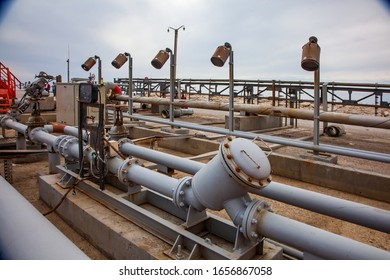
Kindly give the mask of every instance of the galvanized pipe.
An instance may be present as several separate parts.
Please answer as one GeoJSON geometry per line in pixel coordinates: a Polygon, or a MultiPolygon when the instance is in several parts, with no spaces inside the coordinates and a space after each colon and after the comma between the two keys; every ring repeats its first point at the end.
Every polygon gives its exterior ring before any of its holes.
{"type": "Polygon", "coordinates": [[[390,259],[390,252],[385,251],[356,241],[351,239],[328,232],[284,217],[264,210],[258,217],[257,232],[261,235],[276,241],[293,247],[299,250],[313,254],[324,259],[334,259],[369,260],[390,259]]]}
{"type": "MultiPolygon", "coordinates": [[[[379,128],[390,129],[390,117],[383,117],[358,115],[330,112],[320,112],[319,121],[326,122],[339,123],[353,125],[379,128]]],[[[314,112],[310,110],[306,110],[282,107],[278,107],[262,105],[244,104],[234,104],[234,111],[238,112],[243,111],[255,114],[276,116],[283,117],[288,117],[309,120],[314,120],[314,112]]],[[[177,99],[173,101],[174,106],[181,107],[185,106],[191,108],[198,108],[216,110],[229,111],[229,103],[186,100],[177,99]]],[[[169,105],[170,101],[163,98],[141,97],[134,97],[133,102],[165,105],[169,105]]],[[[115,99],[123,101],[128,101],[127,96],[116,96],[115,99]]]]}
{"type": "Polygon", "coordinates": [[[89,259],[85,254],[53,225],[18,192],[6,181],[0,175],[0,259],[29,260],[35,259],[38,260],[63,260],[67,259],[72,260],[84,260],[89,259]]]}
{"type": "MultiPolygon", "coordinates": [[[[139,120],[147,121],[180,127],[215,133],[223,135],[230,135],[249,139],[260,138],[267,142],[306,149],[329,153],[354,157],[383,162],[390,163],[390,154],[379,153],[368,151],[328,145],[322,144],[320,146],[316,147],[311,143],[304,141],[284,138],[280,137],[241,131],[234,131],[230,133],[228,130],[221,128],[203,125],[194,124],[186,122],[177,122],[172,123],[167,120],[153,117],[138,115],[140,114],[133,114],[131,118],[139,120]]],[[[124,114],[123,117],[129,117],[128,115],[124,114]]]]}

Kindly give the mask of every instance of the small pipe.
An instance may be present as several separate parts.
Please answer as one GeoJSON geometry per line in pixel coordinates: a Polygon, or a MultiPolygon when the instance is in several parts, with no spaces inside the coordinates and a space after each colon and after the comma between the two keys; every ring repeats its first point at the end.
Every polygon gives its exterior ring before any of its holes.
{"type": "MultiPolygon", "coordinates": [[[[345,124],[377,128],[390,129],[390,117],[383,117],[359,115],[330,112],[322,112],[319,116],[319,121],[345,124]]],[[[243,111],[255,114],[276,116],[281,117],[287,117],[310,120],[314,120],[314,112],[310,110],[306,110],[282,107],[277,107],[264,105],[242,104],[234,104],[234,111],[238,112],[243,111]]],[[[179,107],[200,108],[214,110],[229,111],[229,104],[218,102],[212,102],[198,101],[177,99],[173,101],[173,105],[179,107]]],[[[154,104],[169,105],[170,101],[164,98],[146,97],[134,97],[133,102],[154,104]]],[[[124,101],[128,101],[128,98],[124,96],[115,96],[116,100],[124,101]]]]}
{"type": "Polygon", "coordinates": [[[123,154],[130,155],[149,161],[158,163],[174,169],[183,171],[189,174],[194,174],[201,169],[205,164],[198,162],[161,152],[153,150],[148,149],[143,147],[128,143],[123,143],[125,144],[120,145],[120,150],[123,154]]]}
{"type": "MultiPolygon", "coordinates": [[[[360,150],[323,144],[317,147],[316,147],[311,143],[304,141],[297,140],[280,137],[241,131],[235,131],[230,133],[234,136],[250,139],[259,138],[267,142],[311,150],[316,150],[320,152],[330,153],[335,154],[348,156],[383,162],[390,163],[390,155],[388,154],[373,152],[364,150],[360,150]]],[[[222,128],[194,124],[187,122],[179,122],[177,121],[173,123],[166,120],[137,114],[133,114],[131,117],[138,120],[149,121],[162,124],[193,129],[215,133],[223,135],[229,135],[229,131],[222,128]]],[[[123,116],[128,118],[128,115],[124,114],[123,116]]]]}

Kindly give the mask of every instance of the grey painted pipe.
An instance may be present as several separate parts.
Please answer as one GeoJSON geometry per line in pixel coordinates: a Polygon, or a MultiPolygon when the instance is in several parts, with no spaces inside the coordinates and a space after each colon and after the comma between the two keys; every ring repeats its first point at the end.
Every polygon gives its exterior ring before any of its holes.
{"type": "Polygon", "coordinates": [[[356,241],[351,239],[328,232],[278,215],[270,212],[265,211],[258,216],[257,231],[259,235],[267,237],[276,241],[290,246],[302,251],[307,252],[324,259],[336,259],[369,260],[390,259],[390,252],[385,251],[356,241]]]}
{"type": "MultiPolygon", "coordinates": [[[[350,222],[384,232],[390,233],[390,211],[385,210],[333,197],[283,184],[275,182],[271,182],[267,187],[254,193],[264,197],[292,205],[318,213],[350,222]]],[[[192,175],[196,174],[205,164],[176,156],[163,153],[127,143],[122,145],[122,152],[126,154],[133,155],[137,157],[157,163],[163,164],[192,175]]]]}
{"type": "MultiPolygon", "coordinates": [[[[292,205],[315,212],[354,223],[360,225],[384,232],[390,233],[390,212],[385,210],[372,207],[344,200],[321,194],[274,182],[271,182],[269,186],[256,193],[256,194],[292,205]]],[[[136,153],[138,157],[158,163],[165,164],[175,169],[184,171],[190,174],[194,174],[200,170],[205,164],[188,160],[172,155],[162,155],[161,159],[158,158],[162,153],[126,143],[124,146],[129,151],[136,153]],[[181,164],[186,167],[186,171],[180,168],[181,164]],[[193,167],[190,167],[190,161],[194,163],[193,167]],[[148,156],[143,157],[143,153],[148,156]]],[[[111,159],[109,167],[112,173],[117,174],[122,160],[117,159],[115,165],[111,159]]],[[[70,150],[73,157],[78,158],[78,145],[72,145],[70,150]]],[[[145,183],[143,178],[137,176],[137,178],[127,178],[130,180],[136,179],[139,184],[145,183]]],[[[167,190],[163,189],[162,192],[169,197],[173,194],[167,190]]],[[[38,132],[43,135],[47,134],[52,139],[57,137],[48,134],[42,130],[38,132]]],[[[145,176],[158,176],[154,170],[145,176]]],[[[166,185],[177,185],[176,182],[171,182],[166,185]]],[[[25,130],[27,126],[21,125],[20,127],[25,130]]],[[[14,124],[14,121],[7,122],[7,124],[14,124]]],[[[90,155],[86,158],[90,159],[90,155]]]]}
{"type": "Polygon", "coordinates": [[[184,158],[182,158],[165,153],[149,149],[132,144],[128,143],[124,143],[124,144],[120,146],[120,151],[125,154],[144,159],[152,162],[159,163],[177,170],[180,170],[189,174],[194,174],[202,168],[205,164],[198,162],[194,161],[184,158]]]}
{"type": "Polygon", "coordinates": [[[0,259],[29,260],[27,259],[46,260],[54,259],[61,260],[79,260],[88,259],[88,257],[52,224],[8,183],[4,178],[0,176],[0,259]]]}
{"type": "MultiPolygon", "coordinates": [[[[379,128],[390,129],[390,117],[367,116],[330,112],[320,112],[319,121],[345,124],[379,128]]],[[[282,107],[278,107],[262,105],[244,104],[234,104],[234,111],[238,112],[243,111],[250,113],[275,116],[296,118],[301,119],[310,120],[314,120],[314,112],[310,110],[306,110],[282,107]]],[[[215,110],[229,111],[229,103],[213,102],[186,100],[177,100],[179,99],[173,101],[173,105],[180,107],[184,106],[192,108],[199,108],[215,110]]],[[[170,103],[169,99],[150,97],[133,97],[133,102],[146,103],[164,105],[169,105],[170,103]]],[[[128,101],[128,97],[118,95],[115,99],[123,101],[128,101]]]]}
{"type": "MultiPolygon", "coordinates": [[[[328,259],[389,259],[390,255],[388,252],[333,234],[327,232],[265,211],[266,212],[261,214],[257,228],[258,233],[301,250],[309,252],[317,256],[328,259]],[[286,234],[286,229],[290,230],[289,234],[286,234]]],[[[171,197],[175,189],[179,185],[179,180],[163,175],[142,167],[136,164],[126,168],[127,178],[131,181],[144,185],[166,196],[171,197]]],[[[42,141],[46,140],[54,143],[55,136],[49,137],[45,136],[47,132],[37,129],[33,136],[42,141]]],[[[121,159],[115,158],[110,165],[115,167],[114,172],[118,172],[123,163],[121,159]]],[[[78,148],[78,143],[70,143],[72,152],[74,157],[78,156],[76,145],[78,148]]],[[[1,197],[9,197],[6,195],[1,197]]]]}
{"type": "Polygon", "coordinates": [[[172,199],[174,190],[179,186],[179,180],[157,172],[143,167],[134,163],[132,166],[127,169],[127,176],[128,180],[144,186],[172,199]]]}
{"type": "Polygon", "coordinates": [[[26,135],[27,126],[20,123],[16,121],[11,118],[7,118],[4,122],[4,125],[9,128],[13,129],[18,132],[24,135],[26,135]]]}
{"type": "Polygon", "coordinates": [[[387,233],[390,233],[390,211],[385,210],[358,203],[353,202],[333,197],[310,191],[275,182],[271,182],[266,188],[262,189],[255,193],[259,195],[295,206],[313,211],[322,214],[333,217],[387,233]]]}
{"type": "MultiPolygon", "coordinates": [[[[374,152],[354,149],[321,144],[316,146],[309,142],[298,140],[288,139],[280,137],[241,131],[234,131],[230,133],[227,129],[203,125],[199,125],[186,122],[182,122],[176,121],[171,123],[167,120],[151,117],[146,117],[138,114],[134,114],[130,117],[134,119],[153,122],[168,125],[193,129],[225,135],[229,135],[250,139],[257,137],[267,142],[306,149],[329,153],[354,157],[383,162],[390,163],[390,155],[388,154],[374,152]]],[[[129,115],[123,113],[123,116],[129,118],[129,115]]]]}
{"type": "MultiPolygon", "coordinates": [[[[73,136],[76,137],[78,137],[78,127],[74,127],[62,124],[47,124],[49,125],[44,125],[44,128],[50,133],[60,133],[73,136]]],[[[83,138],[85,139],[89,138],[87,137],[89,136],[87,131],[83,130],[83,138]]]]}

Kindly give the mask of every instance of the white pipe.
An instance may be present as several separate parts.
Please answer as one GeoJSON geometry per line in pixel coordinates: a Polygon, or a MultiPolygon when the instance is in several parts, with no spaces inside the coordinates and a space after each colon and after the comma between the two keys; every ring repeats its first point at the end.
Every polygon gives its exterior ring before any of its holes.
{"type": "Polygon", "coordinates": [[[72,260],[82,260],[89,259],[85,254],[53,225],[1,176],[0,178],[0,259],[29,260],[35,259],[38,260],[63,260],[67,259],[72,260]]]}

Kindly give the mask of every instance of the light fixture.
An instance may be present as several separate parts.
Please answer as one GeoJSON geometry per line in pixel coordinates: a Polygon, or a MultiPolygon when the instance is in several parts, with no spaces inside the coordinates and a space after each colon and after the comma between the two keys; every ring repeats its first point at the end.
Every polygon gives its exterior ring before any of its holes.
{"type": "Polygon", "coordinates": [[[89,57],[81,66],[85,71],[89,71],[96,63],[96,61],[93,57],[89,57]]]}
{"type": "Polygon", "coordinates": [[[309,42],[305,44],[302,48],[302,53],[301,66],[304,70],[309,71],[314,71],[318,69],[319,68],[320,60],[320,46],[317,44],[318,40],[314,35],[309,38],[309,42]]]}
{"type": "Polygon", "coordinates": [[[165,63],[168,59],[169,57],[169,53],[171,53],[171,50],[167,48],[166,50],[160,50],[151,62],[152,66],[157,69],[161,69],[165,63]]]}
{"type": "Polygon", "coordinates": [[[222,67],[225,63],[227,59],[230,55],[231,51],[231,46],[230,44],[226,42],[224,45],[218,46],[213,55],[211,58],[211,62],[214,63],[212,64],[218,67],[222,67]]]}
{"type": "Polygon", "coordinates": [[[96,60],[98,60],[98,82],[99,84],[103,84],[101,64],[101,60],[99,56],[95,55],[94,57],[89,57],[81,66],[85,71],[89,71],[96,63],[96,60]]]}
{"type": "Polygon", "coordinates": [[[117,69],[121,68],[127,61],[129,61],[128,78],[128,94],[129,98],[128,105],[128,111],[129,115],[132,115],[133,111],[133,106],[132,91],[133,93],[132,87],[133,83],[132,78],[132,58],[130,54],[131,53],[125,52],[117,55],[117,57],[113,60],[111,64],[117,69]]]}

